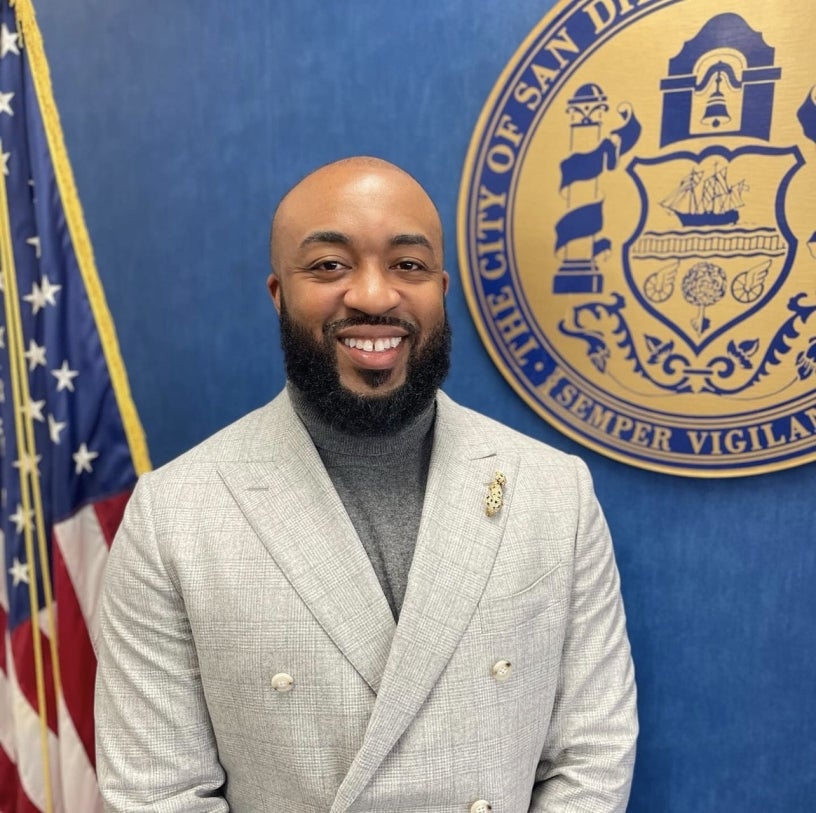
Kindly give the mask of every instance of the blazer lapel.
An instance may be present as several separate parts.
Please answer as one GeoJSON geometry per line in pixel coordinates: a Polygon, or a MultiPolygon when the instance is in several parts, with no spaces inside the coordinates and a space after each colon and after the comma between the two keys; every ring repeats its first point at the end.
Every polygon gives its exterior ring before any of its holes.
{"type": "Polygon", "coordinates": [[[267,459],[253,459],[219,464],[219,473],[256,534],[322,627],[374,691],[378,692],[394,635],[395,623],[388,604],[365,551],[308,434],[289,403],[288,396],[282,395],[271,405],[267,436],[259,439],[258,448],[267,459]]]}
{"type": "Polygon", "coordinates": [[[468,433],[459,408],[443,394],[439,393],[434,444],[419,534],[399,621],[364,743],[339,790],[330,813],[345,811],[364,788],[422,706],[454,652],[471,619],[489,577],[504,530],[517,464],[516,458],[498,457],[487,439],[468,433]],[[506,475],[508,483],[503,507],[493,517],[486,516],[485,501],[497,469],[506,475]]]}

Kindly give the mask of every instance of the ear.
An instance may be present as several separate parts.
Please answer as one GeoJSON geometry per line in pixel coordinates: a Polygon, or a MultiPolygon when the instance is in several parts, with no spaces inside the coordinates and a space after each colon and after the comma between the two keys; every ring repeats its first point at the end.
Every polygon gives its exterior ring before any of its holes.
{"type": "Polygon", "coordinates": [[[449,289],[450,279],[449,273],[447,271],[443,271],[442,277],[443,285],[443,295],[447,295],[449,289]]]}
{"type": "Polygon", "coordinates": [[[267,287],[277,311],[280,315],[280,299],[281,291],[280,282],[275,272],[271,273],[267,279],[267,287]]]}

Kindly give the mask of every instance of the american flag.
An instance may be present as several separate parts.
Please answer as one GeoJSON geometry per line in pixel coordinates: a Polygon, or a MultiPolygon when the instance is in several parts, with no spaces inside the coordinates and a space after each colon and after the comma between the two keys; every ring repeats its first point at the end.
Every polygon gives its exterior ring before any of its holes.
{"type": "Polygon", "coordinates": [[[0,300],[0,545],[3,566],[0,587],[0,813],[40,812],[85,813],[101,810],[94,769],[93,688],[96,663],[91,642],[95,632],[98,589],[108,549],[136,476],[150,466],[144,438],[130,394],[113,327],[98,278],[62,137],[45,55],[30,0],[0,0],[0,300]]]}

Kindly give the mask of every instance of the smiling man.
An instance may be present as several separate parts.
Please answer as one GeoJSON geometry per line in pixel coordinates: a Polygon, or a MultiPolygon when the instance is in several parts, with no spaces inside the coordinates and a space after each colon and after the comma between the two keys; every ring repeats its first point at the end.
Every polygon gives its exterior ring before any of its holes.
{"type": "Polygon", "coordinates": [[[450,334],[444,304],[448,283],[439,215],[425,192],[409,174],[377,158],[351,158],[317,169],[284,196],[273,219],[269,289],[280,317],[288,384],[275,400],[139,482],[110,554],[102,602],[97,691],[98,773],[107,811],[268,811],[292,813],[487,813],[623,813],[627,804],[637,728],[633,672],[610,537],[584,464],[453,403],[439,389],[449,366],[450,334]]]}

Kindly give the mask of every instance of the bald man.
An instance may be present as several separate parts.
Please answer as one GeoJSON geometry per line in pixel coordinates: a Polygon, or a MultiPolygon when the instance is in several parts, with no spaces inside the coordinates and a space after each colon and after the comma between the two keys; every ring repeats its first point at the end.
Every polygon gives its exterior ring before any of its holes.
{"type": "Polygon", "coordinates": [[[443,300],[448,288],[439,215],[422,187],[404,171],[377,159],[355,157],[320,168],[286,194],[272,221],[270,293],[279,314],[288,383],[276,400],[228,427],[175,461],[140,479],[109,557],[102,601],[96,708],[99,782],[109,812],[333,813],[613,813],[627,808],[637,728],[633,672],[610,537],[584,464],[454,403],[438,389],[449,368],[450,336],[443,300]]]}

